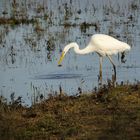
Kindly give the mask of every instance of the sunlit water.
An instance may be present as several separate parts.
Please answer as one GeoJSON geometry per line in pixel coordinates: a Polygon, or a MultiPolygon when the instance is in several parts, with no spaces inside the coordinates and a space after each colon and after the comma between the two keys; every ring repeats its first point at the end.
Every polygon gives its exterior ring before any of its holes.
{"type": "MultiPolygon", "coordinates": [[[[30,2],[24,1],[19,1],[17,10],[19,14],[17,17],[22,15],[31,18],[38,19],[38,24],[20,25],[0,25],[0,94],[9,99],[12,92],[15,93],[15,97],[22,96],[24,101],[29,104],[32,102],[34,96],[43,94],[46,98],[48,94],[59,92],[60,85],[65,93],[74,94],[78,93],[79,86],[83,91],[90,91],[94,90],[95,86],[98,86],[99,60],[98,55],[94,53],[86,55],[77,55],[71,50],[66,56],[63,62],[63,66],[58,68],[57,63],[61,52],[64,46],[70,42],[77,42],[82,49],[88,44],[91,35],[98,33],[102,33],[111,35],[131,45],[132,47],[131,51],[125,56],[126,63],[121,63],[117,55],[112,57],[117,66],[117,82],[120,83],[121,81],[128,82],[135,82],[135,80],[140,80],[140,13],[140,1],[138,0],[113,1],[105,0],[100,1],[96,0],[58,0],[38,1],[32,0],[30,2]]],[[[9,17],[13,14],[12,7],[12,1],[8,0],[0,0],[0,17],[9,17]],[[9,14],[3,14],[3,11],[7,11],[9,14]]],[[[104,58],[103,67],[103,83],[107,84],[107,79],[111,79],[113,73],[112,66],[107,58],[104,58]]]]}

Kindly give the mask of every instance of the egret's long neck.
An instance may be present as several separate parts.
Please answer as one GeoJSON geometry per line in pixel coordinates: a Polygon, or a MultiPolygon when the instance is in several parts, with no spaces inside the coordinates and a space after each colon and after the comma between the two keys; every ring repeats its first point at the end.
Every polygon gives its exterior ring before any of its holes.
{"type": "Polygon", "coordinates": [[[73,47],[75,52],[78,54],[87,54],[94,51],[93,48],[93,46],[89,45],[87,46],[83,49],[79,49],[79,47],[77,43],[72,43],[70,44],[71,48],[70,46],[71,49],[73,47]]]}

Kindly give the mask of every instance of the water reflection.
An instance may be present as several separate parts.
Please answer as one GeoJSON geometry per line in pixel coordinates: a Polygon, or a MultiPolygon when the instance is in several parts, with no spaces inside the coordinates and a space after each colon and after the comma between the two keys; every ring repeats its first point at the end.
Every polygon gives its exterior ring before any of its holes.
{"type": "Polygon", "coordinates": [[[34,80],[35,79],[57,79],[55,80],[60,79],[69,79],[82,78],[82,75],[80,74],[72,74],[68,73],[66,74],[53,74],[45,75],[41,75],[35,76],[34,80]]]}
{"type": "MultiPolygon", "coordinates": [[[[58,91],[60,84],[64,91],[70,94],[75,94],[79,87],[84,91],[89,91],[94,90],[95,86],[98,86],[98,79],[99,61],[96,54],[81,56],[75,54],[71,51],[66,57],[63,68],[57,67],[57,61],[64,46],[72,41],[77,42],[82,49],[89,42],[90,36],[96,33],[101,33],[108,34],[125,42],[126,42],[132,46],[132,51],[128,54],[124,60],[128,60],[123,64],[117,60],[117,57],[112,58],[116,61],[117,67],[117,82],[125,81],[129,80],[132,83],[135,79],[139,80],[140,70],[140,61],[138,61],[140,58],[139,51],[140,53],[139,40],[140,36],[139,32],[140,26],[140,2],[135,0],[115,1],[104,0],[100,1],[96,0],[87,0],[89,1],[81,0],[68,0],[64,1],[55,0],[51,1],[51,0],[46,1],[42,0],[38,1],[34,0],[30,1],[22,0],[17,1],[1,0],[0,3],[0,78],[0,94],[1,94],[9,98],[11,93],[15,93],[15,96],[22,96],[28,103],[31,99],[32,95],[40,93],[46,97],[49,93],[58,91]],[[34,89],[30,88],[31,84],[34,89]],[[3,21],[6,24],[2,24],[3,21]]],[[[105,59],[103,65],[103,83],[107,83],[107,79],[111,79],[112,67],[107,59],[105,59]]]]}

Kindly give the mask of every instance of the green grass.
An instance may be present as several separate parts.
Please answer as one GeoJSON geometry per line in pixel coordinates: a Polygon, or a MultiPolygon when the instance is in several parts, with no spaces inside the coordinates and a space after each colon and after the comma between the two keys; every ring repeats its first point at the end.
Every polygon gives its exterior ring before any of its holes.
{"type": "Polygon", "coordinates": [[[139,83],[134,85],[125,85],[121,86],[119,85],[114,88],[112,87],[105,87],[99,90],[98,93],[84,93],[78,96],[69,96],[65,95],[61,96],[59,95],[51,97],[42,102],[38,104],[33,105],[30,109],[22,106],[16,106],[8,105],[1,101],[0,104],[0,138],[4,140],[11,140],[15,139],[19,140],[40,139],[56,140],[63,139],[73,140],[74,139],[83,140],[87,139],[91,140],[95,139],[108,140],[133,139],[135,140],[140,139],[140,87],[139,83]]]}

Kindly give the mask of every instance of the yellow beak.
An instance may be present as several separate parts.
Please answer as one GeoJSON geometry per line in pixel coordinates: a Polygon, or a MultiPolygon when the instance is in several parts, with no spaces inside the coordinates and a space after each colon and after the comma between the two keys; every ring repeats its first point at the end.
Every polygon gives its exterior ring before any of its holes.
{"type": "Polygon", "coordinates": [[[61,63],[65,55],[65,52],[63,51],[60,58],[58,62],[58,65],[61,65],[61,63]]]}

